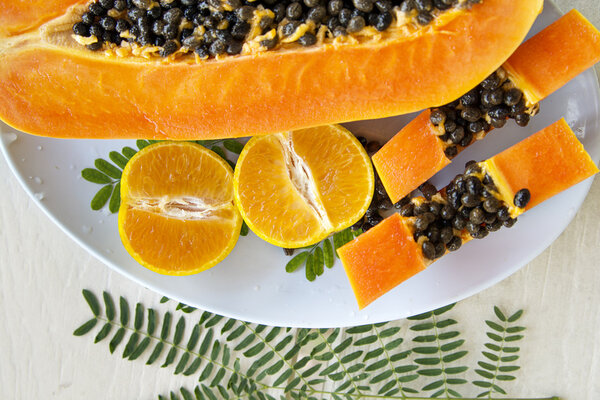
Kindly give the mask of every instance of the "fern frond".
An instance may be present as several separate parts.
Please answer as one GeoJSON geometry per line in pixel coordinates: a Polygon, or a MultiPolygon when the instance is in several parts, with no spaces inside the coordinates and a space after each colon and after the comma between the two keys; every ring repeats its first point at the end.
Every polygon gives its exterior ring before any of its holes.
{"type": "Polygon", "coordinates": [[[471,381],[475,386],[486,389],[476,397],[485,397],[490,398],[495,393],[505,395],[506,391],[499,385],[499,381],[511,381],[517,378],[510,373],[520,369],[520,367],[511,363],[519,358],[518,353],[520,348],[510,343],[521,340],[524,336],[518,333],[523,332],[526,328],[513,324],[524,314],[522,309],[507,317],[498,307],[494,307],[494,312],[498,321],[485,320],[485,324],[492,330],[486,332],[487,337],[493,341],[484,344],[487,350],[481,352],[485,359],[478,362],[480,368],[473,370],[484,380],[477,380],[471,381]]]}
{"type": "Polygon", "coordinates": [[[457,331],[446,329],[458,323],[454,319],[441,317],[453,308],[456,304],[451,304],[433,311],[408,318],[409,320],[420,321],[409,328],[418,334],[413,340],[412,352],[418,356],[413,360],[420,367],[415,371],[419,376],[431,377],[436,380],[422,387],[422,391],[433,392],[430,396],[434,398],[442,396],[448,398],[458,398],[463,396],[453,387],[467,383],[466,379],[456,376],[468,371],[466,366],[456,365],[456,361],[466,356],[467,351],[461,349],[465,342],[463,339],[457,339],[461,334],[457,331]]]}
{"type": "MultiPolygon", "coordinates": [[[[378,398],[410,400],[424,399],[424,395],[405,385],[419,378],[428,381],[421,390],[431,397],[459,398],[456,387],[466,382],[461,376],[468,367],[455,364],[467,353],[462,348],[465,342],[453,328],[457,321],[445,316],[453,305],[410,318],[410,330],[416,333],[408,349],[402,348],[404,341],[400,334],[400,328],[386,323],[372,324],[343,329],[296,329],[266,326],[223,317],[209,312],[203,312],[195,320],[178,305],[176,314],[167,311],[162,314],[139,303],[132,308],[124,297],[119,297],[118,308],[110,294],[104,291],[102,304],[91,291],[85,290],[83,296],[93,316],[73,332],[77,337],[96,330],[94,342],[108,342],[109,351],[113,353],[121,346],[122,356],[130,361],[144,358],[146,364],[170,368],[175,375],[194,376],[198,382],[192,391],[184,388],[157,398],[170,400],[209,399],[334,399],[357,400],[363,398],[378,398]],[[415,356],[413,365],[407,361],[410,355],[415,356]]],[[[486,360],[479,363],[478,374],[483,378],[472,383],[487,390],[479,395],[492,400],[492,395],[506,393],[499,383],[516,378],[510,374],[520,368],[511,363],[517,359],[519,348],[510,343],[521,339],[524,328],[513,324],[520,318],[522,311],[495,321],[486,321],[491,341],[482,353],[486,360]]],[[[166,303],[169,299],[163,298],[159,302],[166,303]]]]}

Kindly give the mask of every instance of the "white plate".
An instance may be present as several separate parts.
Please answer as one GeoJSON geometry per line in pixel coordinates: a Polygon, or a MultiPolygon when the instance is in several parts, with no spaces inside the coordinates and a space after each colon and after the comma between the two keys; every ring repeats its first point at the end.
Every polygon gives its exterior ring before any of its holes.
{"type": "MultiPolygon", "coordinates": [[[[116,215],[90,210],[89,203],[99,186],[84,181],[80,175],[81,169],[92,166],[95,158],[107,158],[109,151],[132,145],[132,141],[64,140],[36,137],[19,132],[0,123],[1,147],[15,175],[40,208],[74,240],[107,265],[133,280],[168,297],[215,313],[248,321],[281,326],[323,327],[346,326],[392,320],[427,311],[470,296],[506,278],[539,254],[556,239],[569,223],[582,203],[592,182],[591,178],[562,193],[523,215],[512,229],[502,229],[485,239],[471,242],[458,252],[446,256],[425,271],[407,281],[363,310],[359,311],[340,261],[312,284],[305,280],[303,269],[293,274],[285,273],[284,267],[289,258],[279,249],[262,241],[252,234],[241,238],[232,253],[218,266],[206,272],[190,277],[167,277],[152,272],[138,265],[122,247],[118,233],[116,215]]],[[[465,162],[471,159],[486,159],[564,116],[595,161],[600,159],[600,112],[598,83],[595,73],[590,69],[543,102],[540,113],[527,128],[519,128],[512,122],[460,154],[451,165],[434,178],[433,183],[440,188],[463,168],[465,162]]],[[[385,141],[415,116],[411,115],[378,120],[349,123],[348,128],[356,134],[385,141]]],[[[547,3],[545,10],[535,23],[531,33],[535,33],[561,15],[552,4],[547,3]]]]}

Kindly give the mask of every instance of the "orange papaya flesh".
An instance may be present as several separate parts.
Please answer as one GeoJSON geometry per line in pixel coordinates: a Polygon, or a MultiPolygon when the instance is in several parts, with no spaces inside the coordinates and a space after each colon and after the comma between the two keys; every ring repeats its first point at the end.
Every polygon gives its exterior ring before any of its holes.
{"type": "MultiPolygon", "coordinates": [[[[529,116],[537,113],[539,101],[600,60],[600,33],[577,11],[573,10],[553,23],[519,47],[511,57],[495,74],[506,76],[505,91],[515,87],[522,91],[527,124],[529,116]]],[[[474,135],[472,140],[464,146],[442,140],[444,132],[443,123],[439,126],[434,125],[425,115],[431,115],[432,110],[426,110],[396,135],[373,156],[374,165],[391,200],[397,202],[448,164],[452,157],[444,155],[450,147],[456,148],[454,156],[475,140],[480,140],[495,127],[489,124],[486,129],[474,135]],[[414,133],[405,133],[404,129],[414,133]]]]}
{"type": "Polygon", "coordinates": [[[338,254],[343,263],[347,275],[356,297],[360,310],[376,299],[417,273],[425,269],[427,264],[422,255],[418,245],[414,242],[412,233],[410,229],[398,214],[394,214],[361,236],[338,249],[338,254]]]}
{"type": "Polygon", "coordinates": [[[67,9],[75,4],[84,2],[86,0],[54,0],[50,1],[40,0],[0,0],[0,38],[20,34],[40,26],[41,24],[61,15],[65,13],[67,9]]]}
{"type": "Polygon", "coordinates": [[[445,146],[438,138],[435,128],[430,122],[430,110],[426,110],[407,125],[378,151],[372,157],[372,161],[378,172],[381,180],[392,202],[396,203],[403,197],[415,189],[420,184],[450,163],[444,152],[445,146]]]}
{"type": "Polygon", "coordinates": [[[519,48],[507,61],[503,66],[508,72],[513,82],[524,91],[528,101],[532,103],[537,103],[561,87],[567,82],[582,72],[600,61],[600,32],[576,10],[571,11],[524,43],[519,48]]]}
{"type": "Polygon", "coordinates": [[[514,206],[513,200],[517,192],[525,187],[529,190],[531,198],[525,208],[513,211],[514,216],[535,206],[571,186],[584,180],[597,173],[599,170],[563,118],[557,122],[482,163],[485,171],[493,180],[498,188],[503,200],[514,206]]]}
{"type": "Polygon", "coordinates": [[[496,69],[516,49],[541,9],[543,0],[486,0],[471,8],[442,15],[431,24],[408,35],[399,31],[355,43],[323,44],[304,49],[298,47],[199,61],[191,57],[159,61],[136,56],[120,57],[89,51],[70,36],[75,15],[67,15],[42,25],[37,31],[0,41],[0,118],[17,129],[34,134],[66,138],[116,138],[197,139],[230,137],[272,133],[338,122],[391,116],[445,103],[455,98],[496,69]]]}
{"type": "Polygon", "coordinates": [[[449,252],[458,250],[464,244],[474,239],[481,239],[503,227],[512,227],[516,222],[516,217],[554,195],[598,173],[598,169],[572,131],[563,119],[485,161],[474,163],[430,200],[418,197],[412,199],[402,207],[400,214],[393,215],[347,244],[337,249],[361,309],[449,252]],[[470,192],[474,178],[480,186],[474,201],[465,197],[470,192]],[[459,216],[464,221],[458,226],[454,216],[459,216]],[[520,191],[524,196],[517,198],[520,191]],[[438,211],[432,211],[435,204],[438,211]]]}

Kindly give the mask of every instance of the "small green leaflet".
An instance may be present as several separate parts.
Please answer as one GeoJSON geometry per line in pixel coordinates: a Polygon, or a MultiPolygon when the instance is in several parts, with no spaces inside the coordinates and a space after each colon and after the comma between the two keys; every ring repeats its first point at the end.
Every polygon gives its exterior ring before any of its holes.
{"type": "Polygon", "coordinates": [[[334,253],[337,257],[337,249],[361,234],[363,230],[354,230],[347,228],[342,231],[334,233],[331,238],[327,238],[320,242],[303,248],[301,252],[294,256],[286,265],[286,272],[294,272],[303,265],[305,266],[305,275],[307,280],[313,281],[324,273],[324,267],[332,268],[335,262],[334,253]]]}

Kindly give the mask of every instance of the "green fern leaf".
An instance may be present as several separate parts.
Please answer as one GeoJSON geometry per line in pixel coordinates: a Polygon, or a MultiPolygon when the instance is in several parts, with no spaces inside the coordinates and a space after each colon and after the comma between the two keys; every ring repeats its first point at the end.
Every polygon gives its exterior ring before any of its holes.
{"type": "Polygon", "coordinates": [[[172,364],[174,361],[176,357],[177,353],[177,348],[175,347],[171,347],[163,364],[162,366],[161,364],[161,368],[164,368],[172,364]]]}
{"type": "Polygon", "coordinates": [[[177,375],[183,372],[187,366],[190,357],[190,353],[188,352],[184,352],[181,356],[178,363],[177,363],[174,374],[177,375]]]}
{"type": "Polygon", "coordinates": [[[133,361],[140,357],[144,352],[146,350],[150,343],[150,338],[146,336],[132,352],[128,360],[133,361]]]}
{"type": "Polygon", "coordinates": [[[117,330],[117,331],[111,340],[109,344],[109,350],[111,354],[114,353],[114,352],[123,339],[125,334],[125,329],[122,327],[117,330]]]}
{"type": "Polygon", "coordinates": [[[210,328],[218,324],[224,317],[219,315],[214,315],[213,317],[208,320],[205,324],[205,328],[210,328]]]}
{"type": "Polygon", "coordinates": [[[516,312],[507,319],[507,322],[511,323],[515,322],[519,319],[520,319],[523,313],[523,310],[519,310],[516,312]]]}
{"type": "Polygon", "coordinates": [[[202,358],[196,357],[183,373],[184,376],[189,376],[195,374],[199,368],[202,362],[202,358]]]}
{"type": "Polygon", "coordinates": [[[95,318],[89,320],[76,329],[73,333],[74,336],[82,336],[86,334],[92,330],[98,322],[99,321],[95,318]]]}
{"type": "Polygon", "coordinates": [[[121,179],[122,170],[118,168],[109,162],[103,159],[96,159],[94,163],[96,169],[100,171],[111,178],[116,179],[121,179]]]}
{"type": "Polygon", "coordinates": [[[507,321],[507,319],[503,313],[500,310],[497,306],[494,306],[494,311],[497,317],[500,321],[505,322],[507,321]]]}
{"type": "Polygon", "coordinates": [[[106,323],[102,328],[97,335],[94,340],[94,343],[97,343],[101,341],[107,337],[112,329],[112,324],[108,323],[106,323]]]}
{"type": "Polygon", "coordinates": [[[120,296],[119,302],[120,310],[120,318],[121,324],[122,326],[126,326],[128,324],[129,320],[129,307],[127,301],[124,297],[120,296]]]}
{"type": "Polygon", "coordinates": [[[129,338],[129,339],[126,345],[122,354],[122,358],[127,358],[132,354],[138,343],[139,338],[139,334],[137,332],[133,332],[129,338]]]}
{"type": "Polygon", "coordinates": [[[164,343],[162,342],[158,342],[155,347],[153,351],[148,359],[146,363],[146,365],[150,365],[154,363],[159,357],[161,354],[164,347],[164,343]]]}

